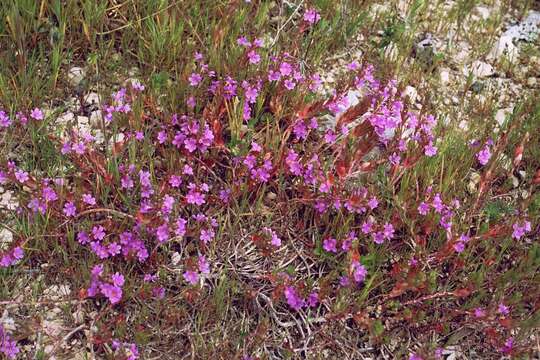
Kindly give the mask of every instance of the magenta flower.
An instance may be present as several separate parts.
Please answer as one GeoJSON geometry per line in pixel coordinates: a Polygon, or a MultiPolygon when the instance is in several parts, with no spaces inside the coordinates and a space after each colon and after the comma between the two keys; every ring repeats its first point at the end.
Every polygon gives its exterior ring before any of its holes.
{"type": "Polygon", "coordinates": [[[250,51],[249,51],[247,55],[250,63],[253,64],[257,64],[260,62],[261,58],[259,54],[256,51],[252,50],[250,51]]]}
{"type": "Polygon", "coordinates": [[[124,276],[121,274],[117,272],[111,276],[111,279],[114,285],[118,287],[122,287],[124,285],[125,281],[124,276]]]}
{"type": "Polygon", "coordinates": [[[486,314],[486,313],[482,308],[478,307],[479,308],[475,308],[474,312],[474,316],[478,318],[481,318],[485,316],[486,314]]]}
{"type": "Polygon", "coordinates": [[[90,194],[83,194],[82,198],[83,202],[91,206],[96,205],[96,201],[94,197],[90,194]]]}
{"type": "Polygon", "coordinates": [[[66,216],[71,217],[75,216],[76,212],[76,207],[74,203],[72,202],[68,202],[64,204],[63,212],[66,216]]]}
{"type": "Polygon", "coordinates": [[[24,183],[29,180],[29,176],[28,172],[26,172],[20,169],[19,169],[15,171],[15,176],[17,180],[21,183],[24,183]]]}
{"type": "Polygon", "coordinates": [[[364,281],[367,274],[367,270],[364,265],[361,264],[357,261],[353,261],[352,264],[353,274],[354,280],[358,283],[360,283],[364,281]]]}
{"type": "Polygon", "coordinates": [[[420,214],[426,216],[429,210],[429,205],[427,203],[423,202],[421,202],[417,209],[419,213],[420,214]]]}
{"type": "Polygon", "coordinates": [[[292,72],[292,67],[289,63],[285,62],[282,62],[280,65],[279,71],[282,76],[287,76],[291,74],[292,72]]]}
{"type": "Polygon", "coordinates": [[[169,228],[167,222],[156,228],[156,236],[159,243],[161,244],[169,240],[169,228]]]}
{"type": "Polygon", "coordinates": [[[314,9],[308,9],[304,14],[304,21],[308,22],[310,24],[314,24],[320,20],[320,14],[314,9]]]}
{"type": "Polygon", "coordinates": [[[325,251],[330,252],[337,253],[337,247],[336,249],[337,241],[337,240],[333,238],[328,238],[323,241],[323,247],[325,251]]]}
{"type": "Polygon", "coordinates": [[[305,302],[298,294],[295,288],[291,286],[287,286],[284,291],[284,294],[288,304],[292,308],[297,311],[301,309],[301,308],[305,306],[305,302]]]}
{"type": "Polygon", "coordinates": [[[476,154],[476,157],[479,162],[482,166],[486,165],[489,161],[492,155],[489,147],[486,145],[485,147],[476,154]]]}
{"type": "Polygon", "coordinates": [[[500,314],[505,316],[509,314],[509,307],[505,305],[502,303],[501,302],[498,306],[498,311],[500,314]]]}
{"type": "Polygon", "coordinates": [[[206,275],[210,273],[210,267],[209,263],[204,255],[202,255],[198,257],[198,266],[199,270],[201,273],[206,275]]]}
{"type": "Polygon", "coordinates": [[[105,232],[103,226],[99,225],[100,226],[94,226],[92,229],[92,235],[95,240],[99,241],[103,240],[105,236],[105,232]]]}
{"type": "Polygon", "coordinates": [[[34,108],[31,112],[30,117],[34,119],[35,120],[42,120],[44,119],[44,115],[41,109],[37,108],[34,108]]]}
{"type": "Polygon", "coordinates": [[[101,292],[104,296],[108,298],[111,303],[111,304],[115,304],[119,302],[121,300],[122,296],[122,290],[119,286],[103,283],[100,288],[101,288],[101,292]]]}
{"type": "Polygon", "coordinates": [[[189,77],[188,79],[191,86],[195,87],[196,86],[202,81],[202,75],[201,75],[197,73],[192,73],[189,77]]]}
{"type": "Polygon", "coordinates": [[[183,276],[186,281],[192,285],[195,285],[199,280],[199,276],[197,272],[190,270],[188,270],[184,272],[183,276]]]}
{"type": "Polygon", "coordinates": [[[429,157],[432,157],[436,155],[437,153],[437,147],[433,146],[433,142],[431,140],[424,148],[424,154],[429,157]]]}
{"type": "Polygon", "coordinates": [[[310,293],[307,299],[307,305],[311,307],[315,307],[318,305],[319,301],[319,296],[317,292],[314,292],[310,293]]]}

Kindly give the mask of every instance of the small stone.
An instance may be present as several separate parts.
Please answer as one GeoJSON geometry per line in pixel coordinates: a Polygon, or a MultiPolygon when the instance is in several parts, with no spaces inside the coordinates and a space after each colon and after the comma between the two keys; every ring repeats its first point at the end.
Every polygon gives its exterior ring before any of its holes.
{"type": "Polygon", "coordinates": [[[397,60],[399,54],[398,49],[395,43],[391,42],[385,49],[384,55],[388,60],[393,61],[397,60]]]}
{"type": "Polygon", "coordinates": [[[95,105],[99,107],[101,106],[101,98],[97,93],[93,92],[89,93],[84,97],[84,100],[86,104],[95,105]]]}
{"type": "Polygon", "coordinates": [[[83,80],[85,76],[85,71],[83,68],[79,67],[72,67],[69,71],[67,75],[69,81],[72,86],[78,86],[83,80]]]}
{"type": "Polygon", "coordinates": [[[440,80],[442,85],[447,85],[450,81],[450,70],[447,68],[442,68],[440,71],[440,80]]]}
{"type": "Polygon", "coordinates": [[[495,74],[494,68],[489,64],[478,60],[473,62],[470,68],[471,71],[474,76],[479,78],[483,78],[491,76],[495,74]]]}
{"type": "Polygon", "coordinates": [[[490,16],[490,9],[484,6],[477,6],[473,9],[473,13],[483,20],[487,20],[490,16]]]}
{"type": "Polygon", "coordinates": [[[181,256],[178,252],[174,252],[171,257],[171,262],[173,266],[174,266],[178,265],[181,261],[181,256]]]}
{"type": "Polygon", "coordinates": [[[56,121],[57,123],[57,124],[65,126],[67,124],[75,119],[75,116],[73,112],[66,112],[58,117],[56,121]]]}
{"type": "Polygon", "coordinates": [[[11,244],[13,240],[13,233],[7,229],[5,228],[1,228],[0,231],[0,251],[5,245],[9,246],[9,244],[11,244]]]}
{"type": "Polygon", "coordinates": [[[504,58],[508,59],[509,61],[513,63],[517,62],[519,55],[519,48],[515,45],[511,36],[502,35],[496,42],[488,55],[489,60],[499,61],[504,58]]]}
{"type": "Polygon", "coordinates": [[[95,111],[94,111],[90,114],[89,123],[92,128],[100,128],[104,125],[102,112],[101,110],[97,110],[95,111]]]}
{"type": "Polygon", "coordinates": [[[418,94],[417,90],[413,87],[411,86],[407,86],[405,89],[403,94],[407,97],[411,103],[415,103],[417,99],[418,95],[418,94]]]}
{"type": "Polygon", "coordinates": [[[510,108],[499,109],[496,114],[495,117],[496,122],[501,126],[505,123],[507,116],[513,112],[513,107],[508,107],[510,108]]]}
{"type": "Polygon", "coordinates": [[[535,77],[531,77],[527,79],[527,85],[530,87],[535,87],[537,83],[537,79],[535,77]]]}
{"type": "Polygon", "coordinates": [[[512,175],[511,178],[512,184],[514,188],[517,188],[519,185],[519,180],[516,176],[512,175]]]}

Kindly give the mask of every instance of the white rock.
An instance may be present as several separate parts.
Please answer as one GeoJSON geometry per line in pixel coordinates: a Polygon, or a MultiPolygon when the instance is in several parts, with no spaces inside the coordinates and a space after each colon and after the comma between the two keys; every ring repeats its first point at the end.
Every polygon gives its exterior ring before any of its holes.
{"type": "Polygon", "coordinates": [[[411,103],[415,103],[418,97],[418,93],[416,89],[415,88],[411,86],[407,86],[404,91],[403,95],[409,99],[411,103]]]}
{"type": "Polygon", "coordinates": [[[484,6],[477,6],[473,9],[473,13],[483,20],[487,20],[490,16],[490,9],[484,6]]]}
{"type": "Polygon", "coordinates": [[[172,265],[176,266],[177,265],[181,262],[181,256],[178,252],[174,252],[171,257],[171,261],[172,265]]]}
{"type": "Polygon", "coordinates": [[[513,38],[509,35],[502,35],[496,42],[487,57],[490,60],[499,61],[504,58],[508,59],[510,62],[515,63],[519,58],[519,49],[513,42],[513,38]]]}
{"type": "Polygon", "coordinates": [[[103,125],[103,117],[102,112],[101,110],[98,110],[94,111],[90,114],[89,123],[92,128],[101,128],[103,125]]]}
{"type": "Polygon", "coordinates": [[[98,106],[101,106],[101,98],[97,93],[93,92],[86,94],[84,98],[85,103],[90,104],[94,104],[98,106]]]}
{"type": "Polygon", "coordinates": [[[13,191],[8,190],[3,193],[0,197],[0,209],[15,210],[19,207],[19,203],[14,195],[13,191]]]}
{"type": "Polygon", "coordinates": [[[535,77],[531,77],[527,79],[527,85],[530,87],[535,87],[537,83],[537,79],[535,77]]]}
{"type": "Polygon", "coordinates": [[[69,71],[67,75],[69,81],[72,86],[76,86],[80,84],[84,78],[85,76],[85,71],[83,68],[79,67],[72,67],[69,71]]]}
{"type": "Polygon", "coordinates": [[[491,76],[495,73],[494,68],[489,64],[478,60],[473,62],[470,68],[470,70],[475,77],[479,78],[483,78],[491,76]]]}
{"type": "Polygon", "coordinates": [[[458,63],[462,64],[468,61],[470,57],[470,45],[466,42],[461,41],[463,42],[459,42],[456,46],[459,50],[453,57],[454,60],[458,63]]]}
{"type": "Polygon", "coordinates": [[[391,42],[385,49],[384,56],[391,61],[393,61],[397,60],[398,54],[398,49],[395,43],[391,42]]]}
{"type": "Polygon", "coordinates": [[[440,71],[440,76],[441,84],[443,85],[447,85],[450,81],[450,70],[447,68],[442,68],[440,71]]]}
{"type": "Polygon", "coordinates": [[[56,120],[57,124],[65,126],[67,124],[75,119],[75,114],[74,116],[73,112],[67,112],[65,113],[60,115],[56,120]]]}
{"type": "Polygon", "coordinates": [[[508,107],[510,108],[506,108],[500,109],[496,112],[495,119],[499,126],[501,126],[505,123],[507,116],[513,112],[513,107],[508,107]]]}
{"type": "Polygon", "coordinates": [[[56,319],[54,320],[44,320],[42,324],[43,324],[43,329],[44,331],[48,336],[55,337],[59,336],[62,333],[63,327],[61,320],[56,319]]]}
{"type": "Polygon", "coordinates": [[[13,233],[7,229],[5,228],[1,228],[0,231],[0,250],[5,246],[3,245],[9,246],[9,245],[13,240],[13,233]]]}

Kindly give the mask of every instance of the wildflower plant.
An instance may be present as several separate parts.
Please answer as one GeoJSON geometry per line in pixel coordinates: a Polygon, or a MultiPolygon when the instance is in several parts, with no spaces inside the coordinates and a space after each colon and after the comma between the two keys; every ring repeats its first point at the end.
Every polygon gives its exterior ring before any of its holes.
{"type": "MultiPolygon", "coordinates": [[[[193,48],[184,70],[177,74],[177,97],[173,102],[155,91],[153,84],[136,80],[114,89],[101,108],[104,120],[100,133],[86,133],[73,128],[60,134],[54,130],[53,117],[38,104],[0,113],[0,134],[15,136],[29,129],[45,131],[55,157],[59,158],[64,170],[48,174],[17,159],[0,159],[0,185],[18,191],[20,206],[8,216],[18,226],[13,243],[0,249],[1,268],[23,268],[64,259],[77,277],[78,299],[99,313],[96,320],[103,338],[92,338],[100,352],[126,359],[138,359],[153,325],[121,314],[144,309],[144,314],[163,327],[176,328],[181,318],[191,317],[200,327],[211,326],[207,313],[218,316],[261,313],[260,325],[242,324],[235,328],[241,334],[255,333],[253,339],[243,338],[228,354],[231,358],[270,347],[285,348],[264,335],[270,321],[274,328],[298,326],[300,333],[317,327],[322,332],[349,329],[365,340],[381,344],[398,326],[411,326],[423,346],[407,350],[410,359],[438,357],[447,337],[464,326],[488,337],[485,343],[472,345],[491,353],[526,353],[531,346],[528,336],[535,310],[525,305],[537,302],[533,285],[538,264],[538,200],[515,201],[509,215],[494,222],[485,213],[503,171],[498,160],[537,118],[528,118],[525,111],[495,139],[468,153],[459,153],[447,142],[445,125],[438,120],[436,111],[418,111],[406,98],[402,84],[364,59],[347,64],[341,84],[327,93],[321,92],[321,76],[302,59],[304,39],[322,34],[326,25],[324,11],[308,6],[296,20],[298,32],[287,49],[266,44],[263,35],[249,32],[229,34],[226,40],[216,26],[214,46],[193,48]],[[452,180],[472,168],[481,171],[478,192],[469,198],[452,180]],[[217,52],[226,49],[237,67],[221,64],[217,52]],[[506,253],[521,261],[502,260],[506,253]]],[[[16,343],[0,328],[1,351],[10,358],[17,354],[16,343]]],[[[528,149],[513,166],[540,166],[528,149]]],[[[306,339],[287,337],[288,347],[297,347],[306,339]]],[[[540,183],[535,176],[527,180],[532,193],[540,183]]],[[[249,13],[249,1],[235,7],[243,14],[249,13]]],[[[465,148],[469,138],[454,146],[465,148]]]]}

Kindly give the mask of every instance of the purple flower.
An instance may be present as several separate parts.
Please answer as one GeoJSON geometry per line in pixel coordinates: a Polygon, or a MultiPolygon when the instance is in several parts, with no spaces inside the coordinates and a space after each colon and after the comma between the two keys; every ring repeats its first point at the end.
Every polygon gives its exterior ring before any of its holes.
{"type": "Polygon", "coordinates": [[[393,238],[394,234],[394,230],[395,232],[393,225],[390,223],[386,223],[383,227],[383,234],[385,238],[389,240],[393,238]]]}
{"type": "Polygon", "coordinates": [[[293,90],[295,88],[296,84],[293,80],[287,79],[284,82],[284,86],[289,90],[293,90]]]}
{"type": "Polygon", "coordinates": [[[161,244],[169,240],[169,228],[167,223],[164,223],[156,229],[156,234],[158,242],[161,244]]]}
{"type": "Polygon", "coordinates": [[[283,76],[287,76],[291,74],[292,72],[292,67],[289,63],[285,62],[281,62],[279,70],[281,75],[283,76]]]}
{"type": "Polygon", "coordinates": [[[252,50],[250,51],[249,51],[247,55],[251,64],[256,64],[260,62],[261,58],[260,56],[256,51],[252,50]]]}
{"type": "Polygon", "coordinates": [[[370,199],[368,203],[369,208],[373,210],[373,209],[377,208],[378,204],[379,204],[377,199],[378,198],[374,197],[370,199]]]}
{"type": "Polygon", "coordinates": [[[111,276],[111,279],[114,285],[118,287],[122,287],[124,285],[125,281],[124,276],[121,274],[117,272],[111,276]]]}
{"type": "Polygon", "coordinates": [[[319,296],[317,292],[314,292],[310,293],[307,299],[307,304],[311,307],[315,307],[318,305],[319,301],[319,296]]]}
{"type": "Polygon", "coordinates": [[[197,73],[192,73],[189,77],[188,79],[191,86],[195,87],[196,86],[202,81],[202,75],[201,75],[197,73]]]}
{"type": "Polygon", "coordinates": [[[311,24],[314,24],[320,20],[320,16],[318,12],[314,9],[308,9],[304,14],[304,21],[305,21],[311,24]]]}
{"type": "Polygon", "coordinates": [[[492,155],[489,147],[486,145],[485,147],[476,154],[476,157],[479,162],[482,166],[486,165],[489,161],[492,155]]]}
{"type": "Polygon", "coordinates": [[[206,274],[206,275],[210,273],[210,267],[209,263],[204,255],[202,255],[198,257],[198,266],[199,270],[202,274],[206,274]]]}
{"type": "Polygon", "coordinates": [[[364,265],[361,264],[357,261],[353,261],[352,264],[353,274],[354,280],[358,283],[360,283],[364,281],[367,274],[367,271],[364,265]]]}
{"type": "Polygon", "coordinates": [[[336,247],[337,243],[336,239],[332,238],[328,238],[323,241],[323,248],[328,252],[330,252],[337,253],[337,249],[336,247]]]}
{"type": "Polygon", "coordinates": [[[41,109],[37,108],[34,108],[31,112],[30,117],[34,119],[35,120],[42,120],[44,119],[44,115],[41,109]]]}
{"type": "Polygon", "coordinates": [[[433,142],[431,140],[424,148],[424,154],[429,157],[432,157],[436,155],[437,153],[437,147],[433,146],[433,142]]]}
{"type": "Polygon", "coordinates": [[[15,171],[15,176],[17,180],[21,183],[24,183],[29,180],[29,176],[28,172],[26,172],[20,169],[19,169],[15,171]]]}
{"type": "Polygon", "coordinates": [[[201,241],[206,244],[212,240],[215,236],[215,233],[213,229],[209,228],[210,229],[201,229],[200,238],[201,241]]]}
{"type": "Polygon", "coordinates": [[[12,340],[12,338],[6,332],[3,326],[0,323],[0,353],[2,353],[9,359],[15,359],[20,350],[19,349],[17,345],[15,340],[12,340]]]}
{"type": "Polygon", "coordinates": [[[100,226],[94,226],[92,229],[92,234],[94,239],[98,241],[102,241],[105,236],[105,232],[103,226],[99,225],[100,226]]]}
{"type": "Polygon", "coordinates": [[[465,247],[465,244],[462,242],[459,241],[455,243],[453,247],[456,252],[459,253],[463,252],[465,247]]]}
{"type": "Polygon", "coordinates": [[[502,303],[501,302],[498,306],[498,312],[503,315],[505,316],[509,314],[509,307],[505,305],[502,303]]]}
{"type": "Polygon", "coordinates": [[[186,281],[192,285],[195,285],[199,280],[199,276],[197,272],[190,270],[188,270],[184,272],[183,276],[186,281]]]}
{"type": "Polygon", "coordinates": [[[71,217],[75,216],[76,212],[76,208],[73,202],[68,202],[64,204],[63,212],[66,216],[71,217]]]}
{"type": "Polygon", "coordinates": [[[111,304],[115,304],[119,302],[121,300],[122,296],[122,289],[118,286],[104,283],[102,284],[101,285],[101,292],[104,296],[108,298],[111,303],[111,304]]]}
{"type": "Polygon", "coordinates": [[[427,203],[423,202],[421,202],[417,209],[419,213],[420,214],[426,216],[429,210],[429,205],[427,203]]]}
{"type": "Polygon", "coordinates": [[[90,194],[83,194],[82,198],[83,202],[91,206],[96,205],[96,201],[94,197],[90,194]]]}
{"type": "Polygon", "coordinates": [[[292,308],[297,311],[301,309],[301,308],[305,306],[305,302],[297,293],[295,288],[291,286],[287,286],[284,291],[284,294],[288,304],[292,308]]]}
{"type": "Polygon", "coordinates": [[[479,307],[475,309],[474,312],[475,317],[480,318],[484,317],[486,314],[484,310],[481,308],[479,307]]]}

